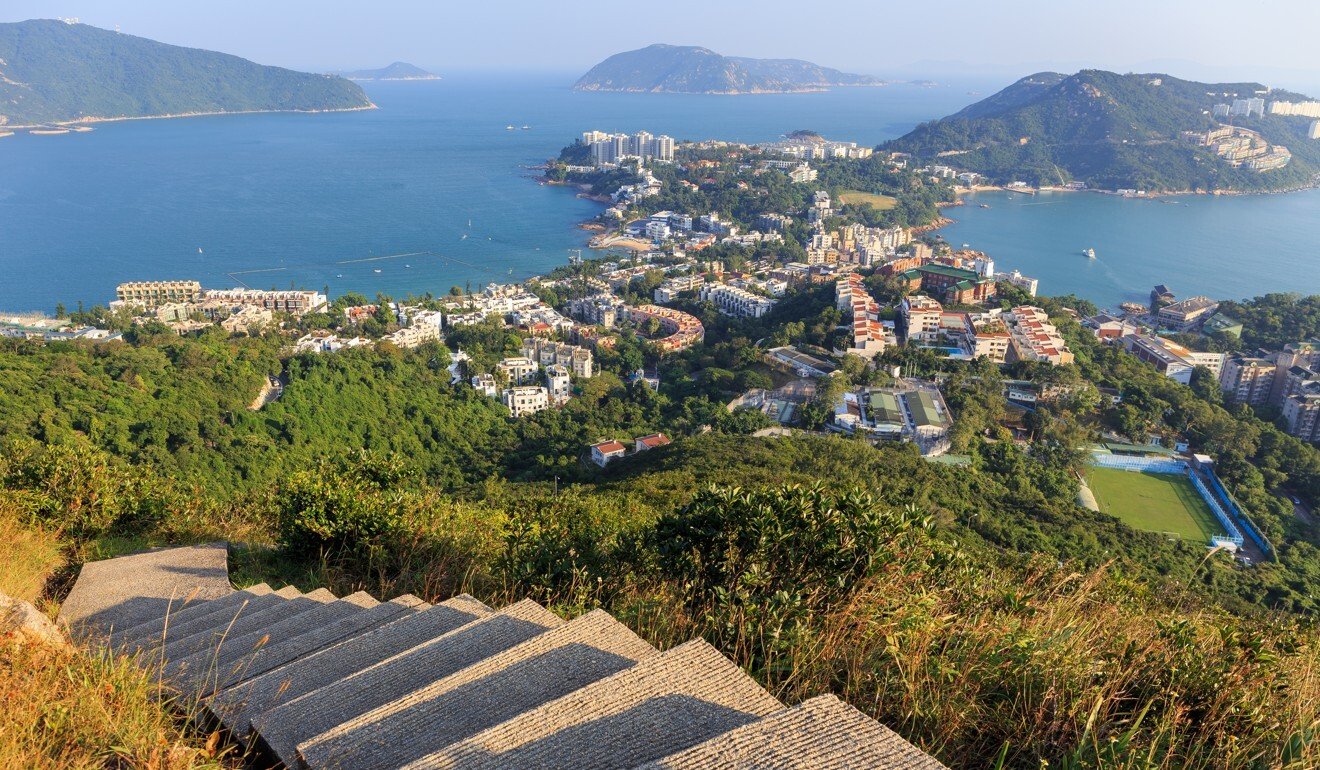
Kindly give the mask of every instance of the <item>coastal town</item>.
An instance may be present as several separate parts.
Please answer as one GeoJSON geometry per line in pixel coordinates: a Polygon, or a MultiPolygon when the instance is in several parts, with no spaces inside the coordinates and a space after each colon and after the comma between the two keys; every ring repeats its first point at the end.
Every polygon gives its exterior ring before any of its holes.
{"type": "MultiPolygon", "coordinates": [[[[156,324],[182,335],[218,329],[232,335],[280,334],[291,355],[333,354],[354,348],[448,346],[450,380],[505,406],[512,420],[563,407],[602,369],[602,355],[625,381],[659,389],[661,365],[705,342],[706,327],[775,322],[777,306],[815,294],[838,321],[819,342],[778,334],[755,345],[757,364],[770,380],[729,400],[727,409],[756,411],[774,428],[834,432],[878,442],[906,442],[931,458],[948,453],[956,413],[945,401],[944,376],[909,376],[894,362],[913,350],[946,362],[986,362],[1002,368],[1068,366],[1075,357],[1051,313],[1032,303],[1040,282],[1019,272],[1000,270],[991,255],[947,244],[931,228],[884,216],[895,197],[827,187],[821,176],[859,179],[861,163],[872,178],[925,190],[936,210],[958,201],[952,187],[978,181],[941,166],[910,168],[910,158],[803,133],[763,146],[718,142],[676,144],[671,137],[588,131],[545,169],[548,178],[607,193],[596,245],[616,244],[601,257],[573,257],[567,266],[523,282],[400,299],[351,295],[335,298],[310,290],[205,289],[195,280],[137,281],[120,284],[105,316],[135,325],[156,324]],[[475,328],[500,330],[518,340],[498,355],[471,356],[461,341],[475,328]],[[713,188],[723,196],[722,210],[697,209],[690,202],[713,188]],[[823,388],[847,368],[872,372],[843,388],[823,388]],[[825,419],[803,420],[804,407],[825,396],[825,419]],[[615,349],[622,340],[642,352],[623,366],[615,349]]],[[[1320,441],[1320,357],[1316,343],[1300,340],[1280,350],[1232,354],[1192,350],[1188,336],[1240,334],[1241,326],[1205,296],[1178,300],[1163,285],[1152,291],[1150,302],[1085,316],[1065,307],[1066,321],[1079,323],[1106,344],[1120,346],[1164,375],[1186,385],[1199,368],[1217,379],[1227,402],[1277,409],[1286,432],[1303,440],[1320,441]]],[[[123,332],[48,318],[1,318],[6,337],[113,341],[123,332]]],[[[1018,412],[1050,396],[1039,384],[1012,379],[1002,397],[1018,412]]],[[[600,467],[628,454],[617,436],[604,436],[582,456],[600,467]]],[[[634,453],[656,446],[659,437],[636,437],[634,453]]]]}

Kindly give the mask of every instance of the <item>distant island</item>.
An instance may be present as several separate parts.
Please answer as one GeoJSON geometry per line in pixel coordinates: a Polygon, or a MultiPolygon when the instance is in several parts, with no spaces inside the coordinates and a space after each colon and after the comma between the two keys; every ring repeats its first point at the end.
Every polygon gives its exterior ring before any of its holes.
{"type": "Polygon", "coordinates": [[[1320,104],[1305,96],[1249,82],[1208,84],[1184,80],[1161,74],[1124,74],[1086,69],[1073,75],[1048,72],[1033,74],[949,117],[920,125],[910,133],[883,146],[885,150],[908,153],[951,170],[976,173],[995,184],[1018,182],[1036,186],[1083,186],[1108,190],[1160,192],[1241,192],[1286,190],[1315,185],[1320,163],[1320,104]]]}
{"type": "Polygon", "coordinates": [[[0,24],[0,128],[35,128],[57,124],[136,118],[267,111],[328,111],[370,109],[374,106],[361,87],[341,77],[306,73],[259,64],[227,54],[175,46],[82,24],[53,20],[33,20],[0,24]]]}
{"type": "Polygon", "coordinates": [[[440,76],[408,63],[402,62],[395,62],[383,68],[348,71],[338,73],[341,77],[356,81],[405,81],[428,80],[441,80],[440,76]]]}
{"type": "Polygon", "coordinates": [[[644,48],[613,55],[592,68],[573,85],[574,90],[589,91],[724,94],[790,93],[817,91],[839,86],[881,86],[886,82],[871,76],[846,73],[801,60],[779,59],[759,59],[724,56],[702,47],[656,44],[644,48]]]}

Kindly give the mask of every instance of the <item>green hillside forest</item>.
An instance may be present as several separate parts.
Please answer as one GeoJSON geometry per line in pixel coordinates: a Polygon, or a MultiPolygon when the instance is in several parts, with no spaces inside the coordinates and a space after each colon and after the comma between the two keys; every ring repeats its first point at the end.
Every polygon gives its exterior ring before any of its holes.
{"type": "Polygon", "coordinates": [[[303,73],[277,67],[265,66],[228,54],[180,47],[90,26],[54,20],[33,20],[0,24],[0,126],[28,126],[93,118],[125,118],[203,113],[282,110],[313,111],[369,108],[373,105],[358,85],[336,76],[303,73]]]}
{"type": "Polygon", "coordinates": [[[1311,101],[1307,96],[1267,88],[1259,83],[1197,83],[1160,74],[1124,74],[1086,69],[1073,75],[1045,72],[1025,77],[1007,88],[946,118],[922,124],[906,135],[885,145],[888,150],[912,153],[922,159],[984,174],[996,182],[1022,181],[1035,185],[1058,185],[1078,180],[1093,188],[1162,191],[1257,191],[1290,189],[1309,185],[1320,172],[1320,141],[1307,138],[1311,119],[1276,115],[1215,117],[1214,105],[1255,97],[1270,101],[1311,101]],[[1184,138],[1181,132],[1202,132],[1226,122],[1256,132],[1272,145],[1287,147],[1293,160],[1284,168],[1261,172],[1231,165],[1209,150],[1184,138]]]}
{"type": "Polygon", "coordinates": [[[615,54],[596,65],[574,84],[575,90],[606,91],[699,93],[781,93],[818,90],[835,86],[861,86],[882,85],[881,80],[870,76],[851,74],[799,60],[728,57],[702,47],[655,44],[642,49],[615,54]]]}

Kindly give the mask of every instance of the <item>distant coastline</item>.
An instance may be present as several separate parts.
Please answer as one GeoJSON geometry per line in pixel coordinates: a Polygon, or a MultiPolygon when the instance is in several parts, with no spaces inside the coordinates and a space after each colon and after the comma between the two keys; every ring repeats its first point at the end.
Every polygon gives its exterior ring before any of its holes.
{"type": "Polygon", "coordinates": [[[154,115],[106,117],[89,117],[36,124],[13,125],[5,126],[4,130],[20,130],[29,131],[59,126],[66,127],[89,124],[144,120],[157,120],[215,116],[286,113],[310,114],[365,111],[378,109],[377,105],[370,102],[366,105],[352,107],[317,109],[287,109],[203,111],[154,115]]]}

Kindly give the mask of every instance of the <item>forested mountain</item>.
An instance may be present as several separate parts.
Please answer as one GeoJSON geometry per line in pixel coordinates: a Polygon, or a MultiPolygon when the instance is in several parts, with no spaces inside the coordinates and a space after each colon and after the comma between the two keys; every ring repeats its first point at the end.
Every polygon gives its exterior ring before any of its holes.
{"type": "Polygon", "coordinates": [[[351,80],[374,81],[415,80],[437,80],[441,78],[437,75],[412,64],[402,62],[395,62],[383,68],[349,71],[338,73],[343,77],[351,80]]]}
{"type": "Polygon", "coordinates": [[[988,175],[993,181],[1006,182],[1016,179],[1036,184],[1056,184],[1077,179],[1102,189],[1135,188],[1153,190],[1250,190],[1283,189],[1307,184],[1320,169],[1320,141],[1308,139],[1309,119],[1274,115],[1231,118],[1233,125],[1258,132],[1271,145],[1287,147],[1294,159],[1286,168],[1264,172],[1234,167],[1205,147],[1181,137],[1186,130],[1203,132],[1231,119],[1213,117],[1214,105],[1256,97],[1271,101],[1308,101],[1306,96],[1266,88],[1258,83],[1197,83],[1159,74],[1124,74],[1088,69],[1075,74],[1038,73],[1022,79],[998,93],[945,118],[920,125],[910,133],[887,144],[886,149],[910,153],[988,175]]]}
{"type": "Polygon", "coordinates": [[[228,54],[180,47],[86,25],[52,20],[32,20],[0,25],[0,125],[21,126],[93,118],[122,118],[224,112],[291,110],[309,111],[369,108],[373,105],[359,86],[336,76],[303,73],[277,67],[265,66],[228,54]]]}
{"type": "Polygon", "coordinates": [[[613,55],[595,66],[574,84],[574,90],[597,91],[703,93],[733,94],[738,93],[776,93],[810,91],[836,86],[872,86],[884,84],[878,79],[870,76],[845,73],[801,60],[727,57],[702,47],[655,44],[645,48],[613,55]]]}

